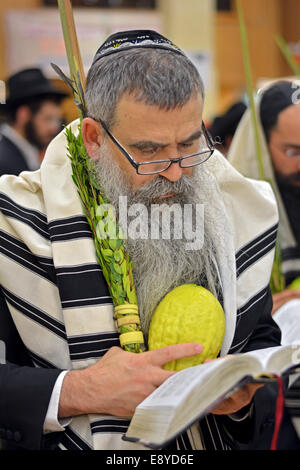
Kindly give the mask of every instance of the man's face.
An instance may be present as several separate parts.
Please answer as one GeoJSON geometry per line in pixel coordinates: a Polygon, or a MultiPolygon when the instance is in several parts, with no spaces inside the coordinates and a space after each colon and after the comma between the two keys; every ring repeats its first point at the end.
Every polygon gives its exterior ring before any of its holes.
{"type": "Polygon", "coordinates": [[[61,111],[60,106],[55,103],[51,101],[45,101],[40,108],[35,114],[31,114],[31,116],[27,123],[24,130],[27,140],[41,150],[47,147],[53,138],[60,132],[62,124],[62,115],[61,111]]]}
{"type": "MultiPolygon", "coordinates": [[[[145,161],[177,158],[184,154],[191,154],[196,151],[198,147],[199,137],[202,133],[202,118],[203,102],[200,94],[193,97],[182,107],[167,111],[154,106],[147,105],[143,102],[137,102],[133,96],[125,95],[121,98],[117,106],[115,124],[111,130],[113,135],[137,162],[145,161]]],[[[159,174],[151,175],[139,175],[113,142],[108,139],[112,155],[124,173],[132,189],[136,189],[156,178],[160,175],[172,182],[178,181],[183,174],[189,176],[193,175],[193,168],[180,168],[178,163],[172,165],[165,171],[159,174]]],[[[162,199],[170,196],[172,194],[163,194],[162,199]]]]}
{"type": "Polygon", "coordinates": [[[279,114],[278,122],[276,128],[271,131],[270,135],[269,146],[272,158],[274,168],[279,180],[288,184],[296,188],[300,188],[300,103],[287,108],[279,114]]]}

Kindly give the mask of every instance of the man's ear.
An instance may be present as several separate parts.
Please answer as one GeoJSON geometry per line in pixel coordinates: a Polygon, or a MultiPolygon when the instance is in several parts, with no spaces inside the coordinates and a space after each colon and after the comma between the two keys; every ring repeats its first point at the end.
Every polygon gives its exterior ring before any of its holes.
{"type": "Polygon", "coordinates": [[[98,122],[91,118],[88,117],[83,119],[81,129],[83,140],[88,154],[91,159],[96,161],[99,157],[99,153],[98,150],[102,143],[103,139],[102,130],[101,126],[98,122]]]}
{"type": "Polygon", "coordinates": [[[17,124],[18,125],[23,127],[31,118],[32,117],[32,113],[29,107],[25,105],[23,105],[19,107],[16,113],[16,118],[15,120],[17,124]]]}

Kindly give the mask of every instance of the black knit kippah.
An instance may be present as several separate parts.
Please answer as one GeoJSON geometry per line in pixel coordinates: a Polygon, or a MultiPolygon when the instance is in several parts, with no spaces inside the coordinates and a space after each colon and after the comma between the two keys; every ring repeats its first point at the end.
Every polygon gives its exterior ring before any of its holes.
{"type": "Polygon", "coordinates": [[[131,30],[127,31],[123,31],[110,35],[97,51],[93,61],[93,64],[102,58],[111,54],[133,48],[155,48],[168,50],[182,55],[186,55],[174,43],[157,32],[152,30],[131,30]]]}
{"type": "Polygon", "coordinates": [[[260,116],[265,135],[268,141],[270,131],[276,126],[279,114],[290,106],[299,103],[300,92],[299,86],[295,82],[287,81],[280,81],[269,87],[264,93],[261,100],[260,109],[260,116]]]}

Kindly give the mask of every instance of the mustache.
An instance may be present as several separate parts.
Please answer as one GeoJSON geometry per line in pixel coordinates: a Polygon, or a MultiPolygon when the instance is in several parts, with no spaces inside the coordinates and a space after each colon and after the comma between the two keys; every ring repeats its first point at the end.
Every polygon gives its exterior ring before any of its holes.
{"type": "Polygon", "coordinates": [[[146,204],[144,205],[149,205],[153,203],[157,203],[159,198],[164,195],[169,193],[173,193],[175,195],[167,199],[173,203],[177,200],[181,200],[186,197],[194,193],[195,189],[195,178],[191,176],[182,175],[180,179],[174,182],[172,182],[163,177],[164,176],[159,175],[154,179],[140,187],[131,192],[131,196],[130,198],[132,203],[136,202],[146,204]]]}

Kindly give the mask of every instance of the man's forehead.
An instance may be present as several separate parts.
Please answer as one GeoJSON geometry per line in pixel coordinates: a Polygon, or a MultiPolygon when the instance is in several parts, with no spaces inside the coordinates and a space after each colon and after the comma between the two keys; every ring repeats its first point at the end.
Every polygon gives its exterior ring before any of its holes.
{"type": "Polygon", "coordinates": [[[117,104],[115,114],[115,127],[119,127],[127,124],[134,123],[142,127],[153,126],[166,126],[179,125],[182,121],[182,126],[187,121],[201,124],[202,120],[203,106],[203,100],[201,94],[197,93],[198,94],[193,94],[187,102],[181,106],[169,109],[155,105],[150,105],[143,100],[139,100],[133,95],[126,94],[122,95],[117,104]]]}
{"type": "Polygon", "coordinates": [[[299,136],[300,130],[300,104],[295,104],[288,107],[281,112],[278,117],[278,123],[277,130],[293,132],[294,131],[296,131],[299,136]]]}

